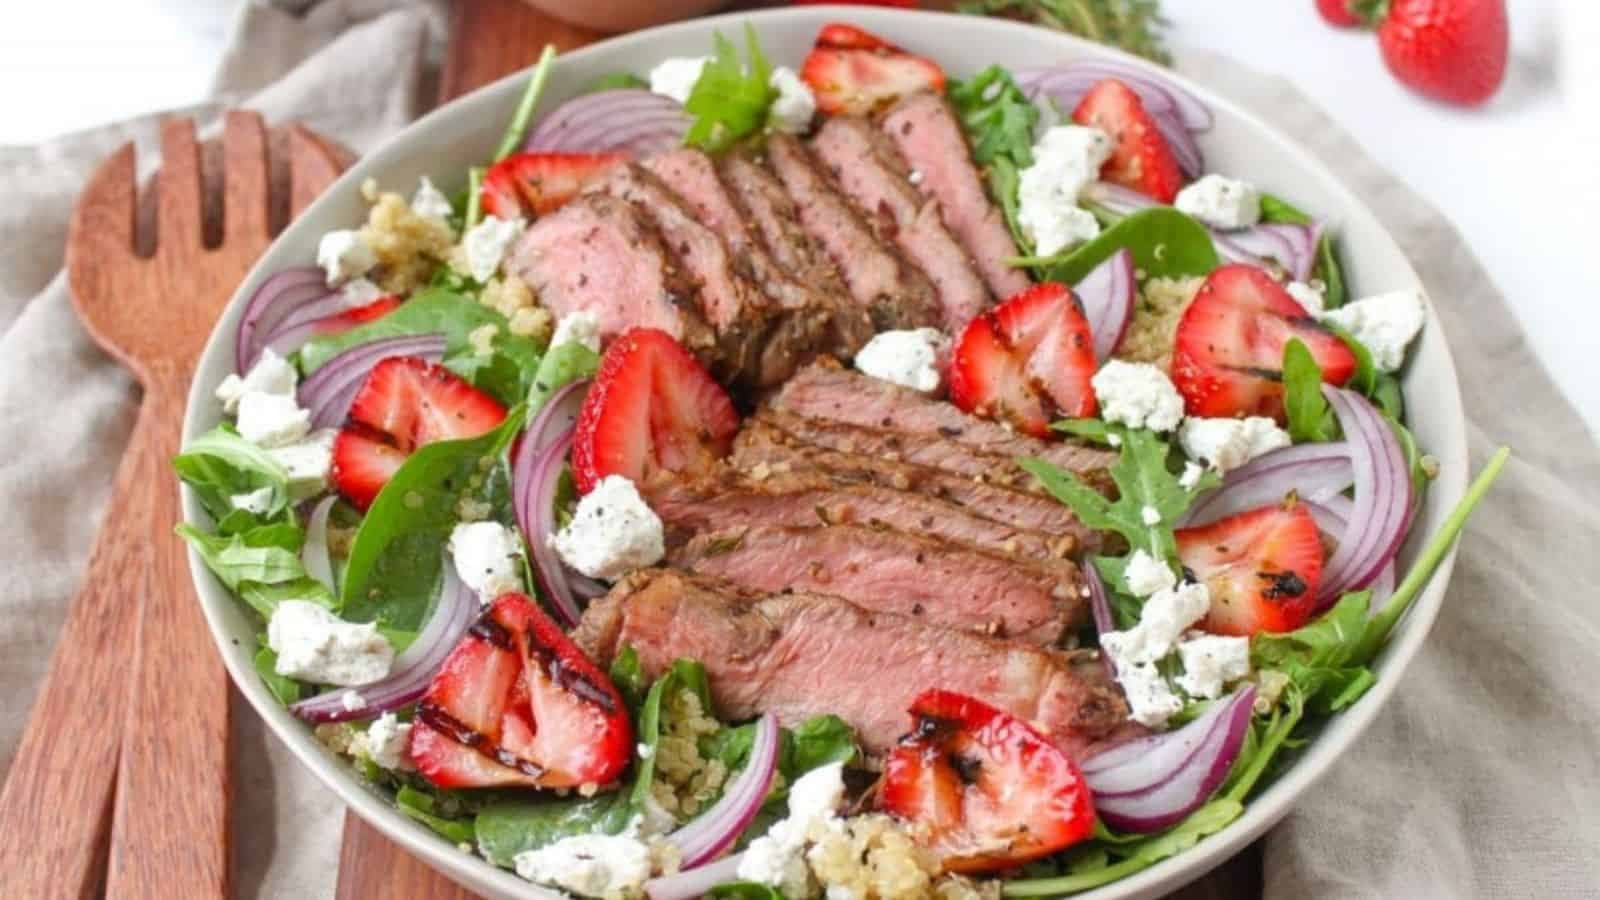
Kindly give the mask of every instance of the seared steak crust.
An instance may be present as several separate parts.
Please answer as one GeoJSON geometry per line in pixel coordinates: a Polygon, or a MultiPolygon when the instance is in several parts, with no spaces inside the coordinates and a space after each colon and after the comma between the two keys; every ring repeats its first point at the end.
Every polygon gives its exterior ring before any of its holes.
{"type": "Polygon", "coordinates": [[[867,610],[895,613],[941,625],[1052,646],[1068,628],[1080,625],[1086,608],[1076,567],[1061,562],[1046,565],[861,524],[817,527],[754,526],[701,533],[669,554],[668,563],[679,568],[727,579],[745,588],[767,592],[796,591],[840,596],[867,610]]]}

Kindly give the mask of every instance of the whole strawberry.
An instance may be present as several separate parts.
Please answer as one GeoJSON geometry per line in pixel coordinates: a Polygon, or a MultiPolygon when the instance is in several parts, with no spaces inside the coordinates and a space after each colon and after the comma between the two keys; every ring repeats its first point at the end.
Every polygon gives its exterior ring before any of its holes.
{"type": "Polygon", "coordinates": [[[1317,9],[1322,18],[1330,24],[1339,27],[1352,27],[1362,24],[1362,19],[1350,8],[1350,0],[1316,0],[1317,9]]]}
{"type": "Polygon", "coordinates": [[[1470,106],[1486,102],[1502,83],[1507,65],[1509,44],[1507,15],[1504,0],[1389,0],[1388,4],[1377,3],[1369,21],[1376,23],[1379,41],[1384,60],[1397,79],[1422,94],[1441,101],[1470,106]]]}

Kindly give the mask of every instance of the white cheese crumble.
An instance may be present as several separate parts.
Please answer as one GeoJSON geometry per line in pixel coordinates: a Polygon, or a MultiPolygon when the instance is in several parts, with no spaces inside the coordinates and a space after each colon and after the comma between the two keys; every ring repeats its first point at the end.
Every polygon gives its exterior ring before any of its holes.
{"type": "Polygon", "coordinates": [[[1178,651],[1185,673],[1177,678],[1177,685],[1191,696],[1210,699],[1220,696],[1225,684],[1250,676],[1249,638],[1241,637],[1200,634],[1188,637],[1178,645],[1178,651]]]}
{"type": "Polygon", "coordinates": [[[1286,292],[1313,317],[1319,318],[1325,313],[1325,300],[1323,294],[1315,287],[1304,282],[1292,280],[1285,285],[1286,292]]]}
{"type": "Polygon", "coordinates": [[[373,623],[351,623],[341,620],[323,606],[307,601],[289,600],[279,603],[268,623],[268,645],[277,655],[275,670],[277,674],[303,681],[349,687],[375,682],[389,674],[395,651],[373,623]]]}
{"type": "Polygon", "coordinates": [[[290,498],[297,501],[307,499],[323,492],[328,487],[332,461],[332,447],[338,433],[336,429],[319,429],[300,440],[287,445],[268,449],[267,454],[288,473],[288,489],[290,498]]]}
{"type": "Polygon", "coordinates": [[[386,292],[367,278],[362,277],[351,280],[342,287],[340,291],[346,301],[353,307],[367,305],[385,296],[386,292]]]}
{"type": "Polygon", "coordinates": [[[310,429],[310,412],[299,407],[294,396],[247,391],[239,400],[236,427],[241,438],[264,448],[276,448],[291,444],[306,436],[310,429]]]}
{"type": "Polygon", "coordinates": [[[651,92],[672,98],[681,104],[686,102],[700,76],[705,65],[711,61],[710,56],[700,57],[676,57],[665,59],[650,70],[648,77],[651,92]]]}
{"type": "Polygon", "coordinates": [[[936,328],[925,327],[916,329],[887,331],[876,334],[855,356],[854,365],[861,372],[872,377],[926,393],[935,392],[940,386],[943,361],[950,347],[950,339],[936,328]]]}
{"type": "Polygon", "coordinates": [[[1159,524],[1162,518],[1160,513],[1154,506],[1146,505],[1141,508],[1141,520],[1146,525],[1153,526],[1159,524]]]}
{"type": "Polygon", "coordinates": [[[599,319],[596,313],[586,310],[575,310],[560,318],[553,333],[548,346],[552,348],[568,343],[578,343],[597,353],[600,349],[599,319]]]}
{"type": "Polygon", "coordinates": [[[1226,230],[1246,228],[1256,225],[1261,216],[1259,191],[1252,184],[1217,174],[1207,174],[1180,190],[1173,205],[1180,211],[1211,227],[1226,230]]]}
{"type": "Polygon", "coordinates": [[[357,231],[345,229],[328,232],[320,239],[317,252],[317,263],[325,272],[326,283],[331,287],[337,287],[352,279],[364,276],[378,264],[376,254],[357,231]]]}
{"type": "Polygon", "coordinates": [[[1269,418],[1252,416],[1243,419],[1191,417],[1184,421],[1179,430],[1179,441],[1186,455],[1195,461],[1207,464],[1220,473],[1226,473],[1267,452],[1289,446],[1291,442],[1290,435],[1269,418]]]}
{"type": "Polygon", "coordinates": [[[521,591],[524,587],[521,573],[522,543],[517,534],[502,524],[492,521],[457,523],[449,537],[449,549],[458,575],[465,584],[476,592],[485,603],[491,602],[502,594],[521,591]]]}
{"type": "Polygon", "coordinates": [[[1405,289],[1365,298],[1327,312],[1321,317],[1344,328],[1371,351],[1375,367],[1386,372],[1393,372],[1403,364],[1407,347],[1420,331],[1425,321],[1425,305],[1422,293],[1419,289],[1405,289]]]}
{"type": "Polygon", "coordinates": [[[1210,603],[1209,591],[1203,583],[1190,582],[1155,592],[1144,604],[1139,622],[1129,630],[1106,632],[1100,636],[1101,646],[1110,654],[1117,665],[1154,663],[1171,653],[1178,641],[1188,629],[1206,616],[1210,603]]]}
{"type": "Polygon", "coordinates": [[[803,133],[809,128],[816,111],[815,97],[810,89],[798,76],[795,71],[787,67],[780,66],[773,69],[769,78],[769,85],[778,92],[768,111],[768,124],[776,130],[792,134],[803,133]]]}
{"type": "Polygon", "coordinates": [[[340,704],[346,711],[357,712],[367,707],[368,703],[359,693],[353,690],[346,690],[339,695],[340,704]]]}
{"type": "Polygon", "coordinates": [[[1145,597],[1176,586],[1176,577],[1169,565],[1141,548],[1134,551],[1129,557],[1124,570],[1124,580],[1129,592],[1136,596],[1145,597]]]}
{"type": "Polygon", "coordinates": [[[1034,252],[1041,256],[1052,255],[1075,244],[1092,238],[1099,233],[1099,224],[1090,213],[1078,207],[1079,194],[1085,186],[1096,179],[1113,146],[1110,138],[1101,130],[1075,125],[1058,125],[1045,130],[1033,149],[1033,163],[1019,173],[1018,222],[1034,241],[1034,252]]]}
{"type": "Polygon", "coordinates": [[[434,185],[429,177],[425,175],[420,178],[418,186],[411,199],[410,206],[413,212],[423,217],[447,222],[453,213],[453,209],[447,197],[434,185]]]}
{"type": "Polygon", "coordinates": [[[1167,375],[1155,366],[1147,363],[1131,363],[1114,359],[1106,363],[1090,380],[1100,407],[1101,416],[1105,421],[1162,432],[1176,428],[1183,417],[1183,399],[1167,375]]]}
{"type": "Polygon", "coordinates": [[[1181,487],[1192,491],[1199,485],[1205,471],[1204,467],[1191,460],[1185,462],[1184,468],[1178,480],[1181,487]]]}
{"type": "Polygon", "coordinates": [[[524,231],[526,223],[522,218],[504,219],[490,215],[469,229],[462,239],[462,247],[465,255],[469,276],[481,283],[487,283],[498,271],[507,249],[524,231]]]}
{"type": "Polygon", "coordinates": [[[1117,662],[1117,679],[1122,688],[1130,709],[1130,719],[1151,728],[1158,728],[1166,724],[1167,720],[1182,709],[1183,703],[1153,664],[1125,664],[1117,662]]]}
{"type": "Polygon", "coordinates": [[[635,837],[625,834],[584,834],[567,837],[548,845],[516,854],[513,862],[518,875],[532,882],[561,888],[584,897],[608,898],[637,896],[653,871],[650,847],[635,837]]]}
{"type": "Polygon", "coordinates": [[[239,402],[246,393],[258,393],[289,396],[295,395],[299,375],[294,367],[269,347],[264,349],[258,360],[242,378],[236,374],[228,374],[215,390],[215,395],[227,413],[237,412],[239,402]]]}
{"type": "Polygon", "coordinates": [[[375,764],[388,771],[413,771],[414,767],[407,756],[407,751],[412,725],[398,720],[394,713],[386,712],[371,723],[357,745],[357,749],[375,764]]]}
{"type": "Polygon", "coordinates": [[[788,800],[788,817],[774,824],[767,833],[751,842],[740,861],[737,872],[739,878],[775,887],[787,898],[806,898],[816,895],[815,882],[805,859],[805,848],[814,830],[841,827],[836,812],[845,797],[841,763],[831,763],[812,770],[801,776],[792,786],[788,800]]]}
{"type": "Polygon", "coordinates": [[[274,491],[270,485],[242,494],[232,495],[229,499],[230,505],[236,509],[245,511],[257,516],[264,515],[270,510],[274,491]]]}
{"type": "Polygon", "coordinates": [[[664,528],[661,520],[642,498],[633,482],[619,475],[608,475],[581,499],[569,524],[551,538],[551,545],[568,565],[590,578],[613,580],[632,571],[652,565],[664,556],[664,528]]]}

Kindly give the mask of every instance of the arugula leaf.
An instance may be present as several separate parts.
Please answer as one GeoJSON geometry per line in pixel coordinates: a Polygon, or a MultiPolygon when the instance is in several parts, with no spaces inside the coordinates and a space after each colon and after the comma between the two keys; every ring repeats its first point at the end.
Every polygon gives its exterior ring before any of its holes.
{"type": "Polygon", "coordinates": [[[208,568],[230,589],[265,618],[270,618],[278,603],[288,599],[300,599],[337,609],[333,596],[325,586],[308,575],[298,554],[304,533],[293,522],[264,525],[234,535],[209,535],[184,522],[174,529],[202,558],[208,568]]]}
{"type": "Polygon", "coordinates": [[[546,43],[530,76],[528,84],[493,156],[493,161],[498,162],[515,152],[522,144],[543,91],[556,56],[556,47],[546,43]]]}
{"type": "Polygon", "coordinates": [[[1121,435],[1116,432],[1116,427],[1098,418],[1075,418],[1055,421],[1051,425],[1052,430],[1067,434],[1105,446],[1120,444],[1121,435]]]}
{"type": "Polygon", "coordinates": [[[601,833],[615,834],[625,828],[629,816],[617,814],[618,810],[626,811],[626,792],[613,792],[592,797],[504,800],[489,803],[479,810],[473,823],[477,847],[484,857],[496,866],[512,868],[517,854],[578,834],[601,833]]]}
{"type": "Polygon", "coordinates": [[[998,65],[991,65],[968,80],[950,82],[946,93],[971,140],[973,160],[982,166],[996,159],[1006,159],[1024,168],[1032,163],[1033,132],[1040,118],[1040,110],[1022,91],[1008,70],[998,65]]]}
{"type": "Polygon", "coordinates": [[[1002,213],[1015,242],[1018,247],[1031,247],[1032,243],[1021,224],[1019,207],[1020,171],[1014,162],[1008,159],[997,159],[987,167],[987,177],[991,195],[998,198],[1002,213]]]}
{"type": "Polygon", "coordinates": [[[447,818],[436,814],[435,797],[409,786],[400,786],[395,795],[395,802],[398,809],[408,817],[425,825],[454,844],[473,843],[475,836],[474,820],[447,818]]]}
{"type": "Polygon", "coordinates": [[[685,110],[695,118],[685,137],[685,144],[711,152],[722,151],[740,139],[759,130],[765,122],[767,111],[777,93],[769,84],[771,68],[761,49],[754,28],[747,23],[745,29],[748,64],[741,64],[737,47],[720,33],[714,33],[715,55],[703,68],[684,106],[685,110]]]}
{"type": "Polygon", "coordinates": [[[1322,372],[1313,355],[1299,338],[1291,338],[1285,347],[1282,375],[1285,392],[1285,403],[1290,435],[1293,443],[1323,442],[1335,439],[1339,431],[1336,419],[1322,391],[1322,372]]]}
{"type": "Polygon", "coordinates": [[[737,881],[716,885],[708,889],[705,896],[719,900],[786,900],[783,894],[774,887],[759,882],[745,881],[737,881]]]}
{"type": "Polygon", "coordinates": [[[1144,277],[1181,277],[1208,274],[1220,264],[1210,233],[1205,227],[1190,217],[1170,207],[1158,206],[1137,211],[1123,218],[1093,239],[1043,267],[1043,279],[1075,284],[1116,251],[1125,248],[1132,254],[1136,270],[1144,277]]]}
{"type": "Polygon", "coordinates": [[[1080,892],[1118,880],[1191,848],[1203,838],[1221,830],[1242,814],[1243,806],[1237,799],[1219,797],[1211,800],[1171,829],[1136,841],[1108,847],[1106,855],[1096,855],[1079,864],[1076,872],[1060,877],[1011,881],[1001,884],[1001,894],[1006,897],[1060,896],[1080,892]],[[1122,857],[1118,862],[1109,863],[1110,853],[1122,857]],[[1094,862],[1109,862],[1102,867],[1094,867],[1094,862]]]}
{"type": "Polygon", "coordinates": [[[217,523],[219,533],[231,534],[257,524],[286,516],[290,501],[288,473],[267,451],[244,439],[228,426],[219,426],[190,442],[171,462],[178,476],[194,490],[202,505],[217,523]],[[266,487],[272,492],[266,513],[257,516],[235,508],[230,500],[233,496],[249,493],[266,487]]]}
{"type": "Polygon", "coordinates": [[[300,683],[276,672],[277,655],[267,644],[263,636],[260,640],[261,647],[253,658],[253,667],[269,691],[279,703],[286,706],[301,700],[302,690],[300,683]]]}

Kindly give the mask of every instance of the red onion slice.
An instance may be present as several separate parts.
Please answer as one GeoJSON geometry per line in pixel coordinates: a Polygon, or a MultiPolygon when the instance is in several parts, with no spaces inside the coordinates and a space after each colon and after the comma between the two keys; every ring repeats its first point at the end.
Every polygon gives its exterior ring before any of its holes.
{"type": "Polygon", "coordinates": [[[435,363],[443,358],[446,342],[443,335],[417,335],[378,340],[356,346],[334,357],[313,372],[298,388],[297,403],[311,413],[312,428],[336,427],[343,423],[355,396],[373,368],[384,359],[400,356],[416,356],[435,363]]]}
{"type": "Polygon", "coordinates": [[[671,875],[654,878],[644,883],[644,890],[649,900],[694,900],[701,897],[717,885],[738,880],[738,869],[743,853],[730,856],[709,864],[671,875]]]}
{"type": "Polygon", "coordinates": [[[1234,514],[1281,502],[1292,490],[1304,501],[1321,502],[1339,495],[1356,482],[1351,460],[1353,450],[1350,442],[1331,442],[1294,445],[1265,453],[1227,474],[1219,487],[1200,497],[1183,516],[1180,525],[1186,527],[1208,524],[1234,514]]]}
{"type": "MultiPolygon", "coordinates": [[[[1214,125],[1214,118],[1208,107],[1189,91],[1163,76],[1151,66],[1111,60],[1084,60],[1055,66],[1020,68],[1013,73],[1019,87],[1028,93],[1032,89],[1045,89],[1052,93],[1084,93],[1096,82],[1108,78],[1121,80],[1137,93],[1149,112],[1171,112],[1179,122],[1191,131],[1207,131],[1214,125]]],[[[1075,100],[1070,106],[1061,104],[1068,114],[1076,104],[1075,100]]]]}
{"type": "Polygon", "coordinates": [[[525,431],[514,453],[512,464],[513,503],[518,523],[534,560],[534,568],[542,590],[563,618],[571,617],[574,626],[579,612],[574,596],[592,599],[605,593],[605,586],[578,573],[570,572],[547,544],[555,529],[554,500],[565,452],[552,457],[548,451],[557,444],[570,448],[572,432],[590,382],[585,378],[566,385],[550,398],[525,431]]]}
{"type": "Polygon", "coordinates": [[[1269,260],[1275,261],[1295,280],[1305,280],[1309,278],[1316,262],[1318,244],[1323,227],[1321,223],[1306,225],[1290,223],[1267,223],[1240,230],[1228,231],[1212,229],[1213,242],[1220,256],[1230,261],[1263,266],[1269,260]]]}
{"type": "Polygon", "coordinates": [[[641,89],[630,88],[602,91],[574,98],[546,114],[535,125],[523,145],[525,151],[550,152],[594,152],[621,151],[640,156],[667,150],[680,145],[690,125],[690,119],[676,100],[641,89]]]}
{"type": "MultiPolygon", "coordinates": [[[[1097,567],[1091,562],[1081,567],[1096,632],[1101,635],[1117,630],[1106,587],[1097,567]]],[[[1116,666],[1108,653],[1100,652],[1100,658],[1109,678],[1116,679],[1116,666]]]]}
{"type": "Polygon", "coordinates": [[[1141,192],[1109,182],[1093,181],[1085,187],[1081,196],[1083,200],[1120,217],[1148,208],[1161,205],[1157,200],[1141,192]]]}
{"type": "Polygon", "coordinates": [[[1324,393],[1351,447],[1355,486],[1354,502],[1348,520],[1352,526],[1326,563],[1318,596],[1325,605],[1347,591],[1363,589],[1373,583],[1393,559],[1405,537],[1411,514],[1413,487],[1409,468],[1397,436],[1379,411],[1357,393],[1324,384],[1324,393]]]}
{"type": "Polygon", "coordinates": [[[453,564],[446,562],[443,568],[440,591],[429,618],[413,642],[399,655],[387,677],[370,685],[329,691],[291,705],[289,711],[301,719],[314,723],[337,722],[370,718],[412,703],[422,696],[432,678],[473,622],[478,608],[477,596],[456,575],[453,564]],[[363,702],[346,705],[344,696],[352,692],[363,702]]]}
{"type": "Polygon", "coordinates": [[[331,591],[337,590],[328,545],[327,528],[329,516],[338,496],[330,494],[315,505],[309,515],[304,544],[301,553],[301,560],[309,576],[323,584],[331,591]]]}
{"type": "Polygon", "coordinates": [[[1086,762],[1082,771],[1094,797],[1096,812],[1109,826],[1128,832],[1149,833],[1172,826],[1203,804],[1226,778],[1246,739],[1255,693],[1254,685],[1246,685],[1225,701],[1214,703],[1203,715],[1179,729],[1118,747],[1086,762]],[[1117,754],[1116,758],[1104,759],[1108,754],[1117,754]]]}
{"type": "Polygon", "coordinates": [[[680,850],[682,870],[691,870],[712,860],[737,841],[762,807],[776,775],[780,741],[780,729],[775,715],[768,711],[757,721],[748,764],[725,790],[718,802],[684,826],[665,838],[680,850]]]}
{"type": "Polygon", "coordinates": [[[1088,273],[1073,289],[1082,304],[1094,341],[1094,347],[1097,359],[1101,361],[1108,359],[1122,340],[1134,315],[1137,292],[1132,254],[1123,247],[1103,261],[1088,273]]]}
{"type": "Polygon", "coordinates": [[[259,357],[264,343],[262,337],[277,327],[281,321],[305,303],[323,298],[329,294],[322,270],[316,267],[295,267],[278,272],[267,278],[246,303],[235,337],[236,370],[240,374],[246,373],[259,357]]]}
{"type": "Polygon", "coordinates": [[[1172,150],[1180,169],[1184,175],[1191,179],[1198,177],[1204,170],[1204,159],[1198,143],[1190,129],[1184,126],[1174,112],[1151,112],[1152,119],[1172,150]]]}

